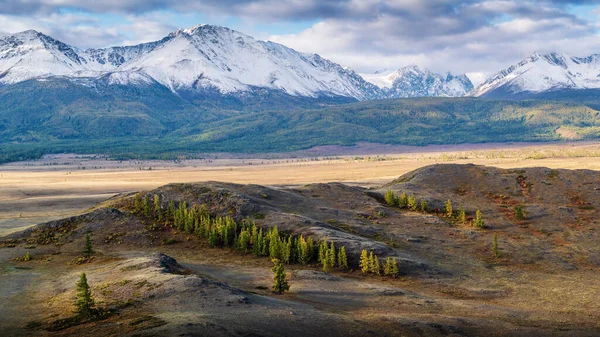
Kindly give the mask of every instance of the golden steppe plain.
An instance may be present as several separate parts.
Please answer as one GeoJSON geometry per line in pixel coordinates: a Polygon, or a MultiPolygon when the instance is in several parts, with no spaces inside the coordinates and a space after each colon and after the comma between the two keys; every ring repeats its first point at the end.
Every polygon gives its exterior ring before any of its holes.
{"type": "Polygon", "coordinates": [[[251,158],[236,158],[228,154],[208,155],[201,159],[173,161],[116,161],[100,156],[66,154],[46,156],[40,160],[9,163],[0,166],[0,236],[42,222],[57,219],[82,212],[101,201],[123,192],[152,189],[173,182],[223,181],[244,184],[257,184],[273,186],[290,186],[321,182],[339,182],[368,187],[384,184],[403,174],[424,166],[437,163],[477,164],[505,168],[539,167],[600,170],[600,142],[574,142],[570,143],[518,144],[490,144],[414,147],[368,144],[360,144],[354,147],[323,147],[295,153],[258,155],[251,158]]]}

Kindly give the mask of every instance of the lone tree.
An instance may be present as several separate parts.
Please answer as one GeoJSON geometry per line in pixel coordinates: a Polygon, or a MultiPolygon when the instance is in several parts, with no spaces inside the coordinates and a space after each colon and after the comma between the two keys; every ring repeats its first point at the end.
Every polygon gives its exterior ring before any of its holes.
{"type": "Polygon", "coordinates": [[[451,218],[453,215],[453,209],[452,204],[450,200],[446,200],[448,201],[445,204],[445,213],[446,217],[451,218]]]}
{"type": "Polygon", "coordinates": [[[476,216],[474,224],[474,227],[479,228],[483,228],[484,224],[484,221],[482,217],[482,212],[481,214],[480,210],[477,210],[476,212],[476,216]]]}
{"type": "Polygon", "coordinates": [[[91,238],[89,233],[86,233],[84,248],[83,254],[85,258],[89,259],[94,253],[94,251],[92,247],[92,243],[91,238]]]}
{"type": "Polygon", "coordinates": [[[80,278],[76,285],[77,292],[75,304],[76,308],[75,312],[79,317],[84,318],[90,318],[94,315],[96,311],[95,306],[94,299],[87,281],[86,274],[82,273],[80,278]]]}
{"type": "Polygon", "coordinates": [[[285,291],[289,290],[289,285],[286,279],[286,275],[283,264],[280,260],[275,258],[271,261],[274,263],[272,270],[274,274],[274,283],[272,287],[276,292],[280,294],[285,291]]]}
{"type": "Polygon", "coordinates": [[[498,239],[498,237],[497,233],[494,233],[492,248],[493,256],[496,258],[500,257],[499,256],[498,239]]]}
{"type": "Polygon", "coordinates": [[[515,218],[518,220],[522,220],[524,219],[524,215],[523,206],[521,205],[517,205],[514,210],[515,214],[515,218]]]}

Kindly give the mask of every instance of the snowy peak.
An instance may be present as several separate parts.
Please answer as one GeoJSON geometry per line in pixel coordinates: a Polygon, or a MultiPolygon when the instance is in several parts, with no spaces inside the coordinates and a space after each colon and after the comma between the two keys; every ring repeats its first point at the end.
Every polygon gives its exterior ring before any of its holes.
{"type": "Polygon", "coordinates": [[[473,91],[472,96],[493,96],[512,95],[528,93],[538,93],[551,90],[572,89],[593,89],[600,88],[600,56],[596,54],[584,58],[574,57],[560,53],[535,53],[524,60],[501,71],[490,78],[473,91]]]}
{"type": "Polygon", "coordinates": [[[267,89],[281,91],[291,95],[312,97],[329,96],[342,96],[365,100],[379,97],[380,93],[377,87],[365,81],[354,72],[314,54],[301,53],[277,43],[260,41],[242,33],[224,27],[209,25],[198,25],[190,28],[177,30],[159,41],[132,46],[82,50],[68,45],[35,31],[29,31],[0,37],[0,84],[12,84],[34,78],[57,76],[76,78],[87,77],[101,79],[111,78],[108,82],[123,85],[130,81],[131,86],[155,81],[176,93],[184,93],[188,96],[219,93],[224,94],[250,94],[257,89],[267,89]]]}
{"type": "Polygon", "coordinates": [[[466,95],[473,89],[473,85],[466,75],[456,76],[450,73],[443,75],[432,72],[427,69],[422,69],[415,65],[410,65],[391,72],[383,70],[379,70],[375,73],[362,75],[366,80],[379,86],[383,91],[385,96],[389,98],[418,97],[461,97],[466,95]]]}

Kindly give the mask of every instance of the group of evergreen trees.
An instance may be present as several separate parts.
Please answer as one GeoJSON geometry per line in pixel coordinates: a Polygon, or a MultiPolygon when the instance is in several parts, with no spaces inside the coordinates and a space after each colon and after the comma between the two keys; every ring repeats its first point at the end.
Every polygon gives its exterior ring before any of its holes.
{"type": "MultiPolygon", "coordinates": [[[[404,192],[397,197],[391,190],[387,190],[384,196],[385,202],[390,206],[395,206],[401,209],[409,209],[413,211],[429,212],[428,205],[425,199],[423,199],[418,203],[415,197],[404,192]]],[[[459,206],[458,212],[454,211],[451,200],[447,200],[444,206],[443,215],[445,218],[455,219],[462,224],[467,224],[466,213],[461,203],[459,206]]],[[[477,209],[475,218],[471,223],[473,227],[480,228],[484,228],[484,222],[482,213],[477,209]]]]}
{"type": "Polygon", "coordinates": [[[414,211],[419,211],[426,212],[429,210],[427,201],[424,199],[419,200],[418,202],[414,195],[409,195],[404,192],[397,197],[390,189],[385,193],[384,198],[386,202],[389,206],[396,206],[402,209],[408,209],[414,211]]]}
{"type": "MultiPolygon", "coordinates": [[[[378,257],[372,252],[367,252],[367,250],[362,250],[359,263],[362,273],[371,273],[377,275],[381,275],[382,270],[380,262],[378,257]]],[[[388,257],[385,262],[383,266],[383,274],[387,276],[397,277],[399,272],[396,257],[392,258],[388,257]]]]}
{"type": "Polygon", "coordinates": [[[265,231],[256,225],[251,219],[247,218],[239,223],[230,217],[212,217],[205,205],[188,207],[186,201],[177,203],[177,208],[174,201],[170,201],[167,208],[163,211],[159,195],[154,195],[152,207],[147,196],[136,195],[135,200],[135,212],[156,221],[173,224],[172,226],[183,232],[194,235],[199,238],[207,240],[211,247],[231,247],[244,254],[251,253],[257,257],[269,257],[285,264],[299,263],[305,265],[315,262],[320,263],[324,271],[328,271],[333,268],[348,269],[348,257],[344,246],[337,248],[334,243],[326,240],[315,241],[312,237],[305,237],[301,235],[290,235],[280,232],[276,226],[265,231]]]}

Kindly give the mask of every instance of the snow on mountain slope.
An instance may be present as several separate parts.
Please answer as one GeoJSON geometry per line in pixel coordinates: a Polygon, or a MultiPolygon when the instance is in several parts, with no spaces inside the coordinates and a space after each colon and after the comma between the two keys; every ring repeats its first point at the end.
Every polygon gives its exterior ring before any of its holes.
{"type": "Polygon", "coordinates": [[[346,69],[315,54],[300,53],[277,43],[260,41],[236,31],[223,27],[207,25],[199,25],[191,28],[178,30],[159,41],[135,46],[82,50],[67,45],[38,32],[31,31],[0,37],[0,84],[12,84],[34,78],[54,76],[109,78],[109,82],[120,85],[146,83],[152,79],[176,92],[196,92],[200,94],[207,90],[216,90],[222,94],[232,94],[251,91],[255,88],[279,90],[291,95],[312,97],[327,96],[346,96],[361,100],[379,98],[380,92],[377,87],[365,81],[353,71],[346,69]]]}
{"type": "Polygon", "coordinates": [[[472,92],[472,96],[492,96],[496,93],[511,94],[528,93],[538,93],[551,90],[570,89],[595,89],[600,88],[600,55],[596,54],[585,58],[572,57],[565,54],[555,53],[544,54],[534,53],[532,56],[492,76],[472,92]]]}
{"type": "Polygon", "coordinates": [[[6,84],[10,84],[41,76],[54,75],[65,75],[86,69],[82,63],[83,61],[79,56],[76,49],[30,29],[19,34],[0,36],[0,82],[6,84]]]}
{"type": "Polygon", "coordinates": [[[391,72],[385,69],[383,69],[371,74],[361,74],[364,79],[382,88],[385,96],[389,98],[416,97],[459,97],[466,96],[473,89],[473,85],[466,75],[455,76],[449,73],[444,76],[416,66],[412,65],[391,72]]]}

